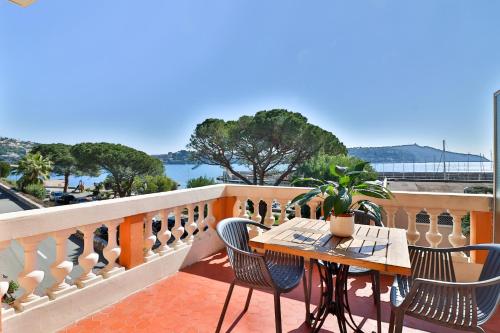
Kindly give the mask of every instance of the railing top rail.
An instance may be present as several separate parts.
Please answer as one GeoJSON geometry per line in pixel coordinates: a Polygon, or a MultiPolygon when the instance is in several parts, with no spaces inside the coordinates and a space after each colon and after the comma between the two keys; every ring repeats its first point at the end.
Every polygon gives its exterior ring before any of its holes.
{"type": "Polygon", "coordinates": [[[98,201],[80,204],[0,214],[0,242],[2,241],[43,234],[76,227],[103,222],[134,215],[166,209],[219,198],[224,196],[225,185],[213,185],[205,187],[192,189],[185,189],[168,192],[150,194],[102,201],[98,201]]]}
{"type": "MultiPolygon", "coordinates": [[[[297,195],[308,190],[308,188],[300,187],[284,187],[220,184],[200,188],[179,190],[103,201],[10,213],[0,214],[0,242],[2,241],[50,233],[55,231],[84,226],[84,225],[100,223],[129,216],[161,210],[224,197],[235,197],[255,199],[265,199],[272,198],[279,201],[288,201],[297,195]]],[[[448,193],[407,192],[394,191],[395,198],[391,200],[374,200],[383,205],[407,208],[418,208],[469,211],[491,211],[492,195],[448,193]]]]}

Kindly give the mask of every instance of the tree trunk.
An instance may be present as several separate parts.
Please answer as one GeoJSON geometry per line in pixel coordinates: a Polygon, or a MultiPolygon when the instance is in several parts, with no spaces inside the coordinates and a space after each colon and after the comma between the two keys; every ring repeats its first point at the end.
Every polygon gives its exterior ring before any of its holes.
{"type": "Polygon", "coordinates": [[[64,175],[64,188],[63,192],[66,193],[67,193],[68,189],[69,181],[69,173],[66,172],[64,175]]]}

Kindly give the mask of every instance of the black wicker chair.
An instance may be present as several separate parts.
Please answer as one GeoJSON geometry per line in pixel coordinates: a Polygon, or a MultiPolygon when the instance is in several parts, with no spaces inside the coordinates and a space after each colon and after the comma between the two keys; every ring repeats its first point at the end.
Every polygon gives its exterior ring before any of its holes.
{"type": "Polygon", "coordinates": [[[454,329],[478,332],[484,332],[481,326],[490,319],[495,312],[500,300],[500,244],[483,244],[453,248],[443,248],[439,249],[413,246],[409,246],[410,257],[412,268],[412,277],[397,276],[391,289],[391,316],[389,332],[402,332],[404,315],[408,315],[454,329]],[[452,252],[472,251],[473,250],[485,250],[489,252],[477,282],[456,282],[454,267],[452,261],[452,252]]]}
{"type": "Polygon", "coordinates": [[[216,332],[220,332],[224,318],[235,284],[249,288],[249,291],[243,312],[247,311],[250,301],[252,295],[253,289],[272,291],[274,295],[276,332],[282,332],[281,317],[280,294],[289,292],[293,289],[300,283],[301,279],[304,281],[304,290],[307,290],[305,279],[303,279],[304,269],[304,261],[302,257],[294,256],[276,252],[268,251],[264,254],[254,253],[248,245],[249,238],[247,226],[252,225],[269,231],[269,228],[261,224],[246,219],[238,218],[228,218],[218,223],[216,229],[218,234],[226,246],[228,258],[233,269],[235,277],[230,286],[218,324],[216,332]]]}

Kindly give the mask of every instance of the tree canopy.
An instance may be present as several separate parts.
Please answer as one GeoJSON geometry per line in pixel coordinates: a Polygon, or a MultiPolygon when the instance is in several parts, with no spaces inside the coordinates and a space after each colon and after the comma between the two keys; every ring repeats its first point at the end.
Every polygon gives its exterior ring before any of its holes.
{"type": "MultiPolygon", "coordinates": [[[[332,173],[331,165],[339,165],[351,168],[365,161],[353,156],[343,155],[335,155],[335,156],[323,154],[319,154],[306,161],[299,166],[293,176],[295,178],[312,178],[324,180],[333,180],[338,177],[332,173]]],[[[374,168],[369,164],[364,165],[363,173],[360,177],[361,181],[376,180],[378,175],[374,168]]],[[[304,186],[312,185],[306,182],[300,182],[299,185],[304,186]]]]}
{"type": "Polygon", "coordinates": [[[71,147],[71,152],[78,162],[83,168],[91,168],[95,167],[102,171],[109,173],[109,177],[117,194],[122,197],[131,195],[134,178],[142,176],[159,176],[164,174],[164,168],[161,161],[148,155],[144,152],[120,144],[102,143],[81,143],[71,147]]]}
{"type": "Polygon", "coordinates": [[[272,175],[275,177],[274,185],[278,185],[287,177],[296,170],[297,166],[319,153],[333,154],[347,154],[347,149],[334,134],[309,123],[303,115],[283,109],[274,109],[267,111],[259,111],[253,116],[243,116],[235,121],[226,121],[219,119],[208,119],[197,125],[187,147],[193,152],[193,158],[199,162],[214,165],[219,165],[227,169],[237,177],[247,184],[264,184],[264,179],[272,175]],[[234,169],[235,162],[249,167],[252,172],[251,177],[247,177],[234,169]]]}
{"type": "Polygon", "coordinates": [[[90,168],[84,169],[82,165],[79,165],[77,161],[71,152],[71,145],[59,143],[53,144],[39,144],[34,147],[32,151],[34,153],[39,153],[53,162],[53,172],[60,176],[64,176],[64,192],[67,192],[68,188],[69,178],[70,175],[85,174],[94,175],[98,173],[98,170],[93,166],[90,168]]]}
{"type": "Polygon", "coordinates": [[[14,174],[22,176],[17,180],[17,185],[22,189],[31,184],[41,184],[46,179],[50,178],[50,173],[53,167],[52,163],[49,159],[44,157],[39,153],[29,153],[19,160],[18,165],[14,170],[14,174]]]}
{"type": "Polygon", "coordinates": [[[194,188],[206,186],[213,185],[215,184],[215,180],[212,178],[211,178],[204,176],[199,176],[201,177],[193,178],[189,179],[187,183],[187,188],[194,188]]]}

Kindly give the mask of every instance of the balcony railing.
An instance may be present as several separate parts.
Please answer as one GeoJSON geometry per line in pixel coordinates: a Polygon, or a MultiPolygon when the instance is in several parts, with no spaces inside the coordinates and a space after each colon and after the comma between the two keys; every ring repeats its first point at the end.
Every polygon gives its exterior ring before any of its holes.
{"type": "MultiPolygon", "coordinates": [[[[4,214],[0,216],[0,272],[17,281],[21,288],[13,305],[3,306],[2,315],[4,331],[20,331],[39,332],[56,330],[121,299],[221,249],[222,245],[213,229],[218,221],[229,216],[247,217],[270,226],[283,223],[292,217],[301,215],[301,208],[286,210],[287,205],[293,197],[308,190],[304,188],[236,185],[216,185],[195,189],[183,190],[67,206],[4,214]],[[108,241],[102,251],[95,250],[96,230],[107,227],[108,241]],[[247,208],[250,201],[256,207],[261,200],[269,207],[262,217],[257,208],[250,215],[247,208]],[[79,249],[68,249],[68,240],[77,233],[81,243],[79,249]],[[17,261],[20,267],[16,272],[9,263],[17,261]]],[[[459,246],[480,240],[491,225],[491,195],[407,192],[395,192],[394,200],[375,200],[384,207],[384,221],[386,226],[407,229],[408,243],[432,246],[459,246]],[[471,215],[471,238],[463,235],[461,220],[468,211],[471,215]]],[[[462,279],[474,279],[474,274],[479,271],[481,257],[462,253],[455,257],[456,265],[466,265],[462,279]]],[[[321,208],[321,202],[318,198],[308,203],[313,219],[321,208]]],[[[7,282],[0,282],[0,296],[4,293],[7,282]]],[[[252,229],[251,236],[256,235],[260,230],[252,229]]]]}

